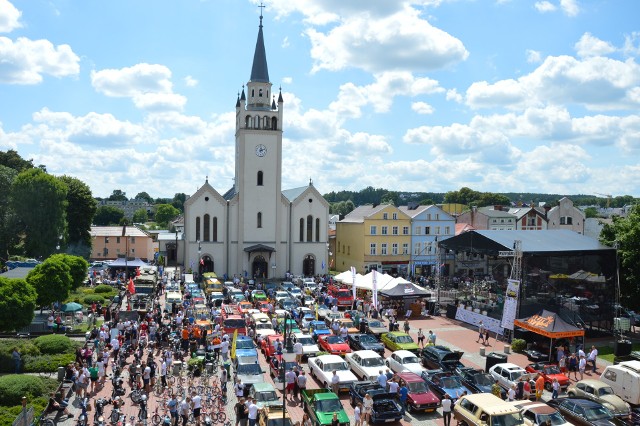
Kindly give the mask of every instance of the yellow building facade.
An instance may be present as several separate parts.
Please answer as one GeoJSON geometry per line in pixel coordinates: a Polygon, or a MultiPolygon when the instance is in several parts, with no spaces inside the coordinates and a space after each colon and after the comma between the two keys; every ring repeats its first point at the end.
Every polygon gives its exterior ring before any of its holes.
{"type": "Polygon", "coordinates": [[[393,205],[384,204],[376,205],[361,205],[336,223],[336,241],[335,254],[336,262],[335,269],[339,271],[346,271],[353,265],[359,273],[366,273],[374,269],[394,274],[406,274],[410,260],[411,240],[411,220],[409,216],[393,205]]]}

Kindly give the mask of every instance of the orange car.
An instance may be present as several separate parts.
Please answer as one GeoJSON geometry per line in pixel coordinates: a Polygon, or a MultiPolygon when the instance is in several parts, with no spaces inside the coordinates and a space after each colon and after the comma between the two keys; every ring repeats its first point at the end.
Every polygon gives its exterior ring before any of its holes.
{"type": "Polygon", "coordinates": [[[253,309],[253,306],[251,302],[245,301],[240,301],[242,302],[238,303],[238,309],[242,314],[246,313],[251,309],[253,309]]]}
{"type": "Polygon", "coordinates": [[[269,314],[270,312],[268,306],[269,306],[269,302],[267,301],[262,301],[257,303],[257,309],[262,313],[269,314]]]}

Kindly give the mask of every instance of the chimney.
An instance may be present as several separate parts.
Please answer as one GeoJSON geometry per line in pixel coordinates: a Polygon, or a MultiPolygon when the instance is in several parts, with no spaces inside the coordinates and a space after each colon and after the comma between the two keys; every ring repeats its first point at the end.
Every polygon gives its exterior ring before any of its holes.
{"type": "Polygon", "coordinates": [[[503,206],[501,205],[494,205],[494,210],[498,211],[502,211],[503,210],[503,206]]]}
{"type": "Polygon", "coordinates": [[[543,207],[544,208],[545,216],[546,217],[548,217],[548,214],[551,208],[550,206],[545,204],[543,207]]]}

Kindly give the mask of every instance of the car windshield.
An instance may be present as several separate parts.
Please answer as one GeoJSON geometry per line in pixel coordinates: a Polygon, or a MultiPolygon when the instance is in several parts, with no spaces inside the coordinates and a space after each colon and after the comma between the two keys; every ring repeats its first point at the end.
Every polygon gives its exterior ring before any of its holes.
{"type": "Polygon", "coordinates": [[[322,310],[322,309],[326,310],[329,309],[326,305],[322,304],[317,306],[318,310],[322,310]]]}
{"type": "Polygon", "coordinates": [[[257,393],[257,401],[266,402],[275,401],[279,401],[279,399],[275,391],[263,391],[265,392],[261,392],[257,393]]]}
{"type": "Polygon", "coordinates": [[[609,395],[613,395],[614,393],[613,389],[610,387],[603,387],[599,389],[598,393],[600,396],[609,395]]]}
{"type": "Polygon", "coordinates": [[[511,380],[514,381],[518,379],[520,377],[527,374],[524,370],[513,370],[510,372],[511,378],[511,380]]]}
{"type": "Polygon", "coordinates": [[[612,418],[613,416],[609,410],[602,406],[593,406],[591,407],[585,408],[585,415],[587,419],[592,421],[595,420],[601,420],[605,419],[608,420],[612,418]]]}
{"type": "Polygon", "coordinates": [[[408,384],[408,388],[411,394],[412,393],[425,393],[429,391],[429,390],[425,382],[411,382],[409,383],[408,384]]]}
{"type": "Polygon", "coordinates": [[[555,374],[561,374],[561,373],[558,367],[554,365],[555,366],[549,366],[545,367],[544,371],[546,372],[544,373],[550,375],[555,374]]]}
{"type": "Polygon", "coordinates": [[[324,364],[323,369],[323,371],[344,371],[349,370],[349,368],[346,362],[336,362],[334,363],[330,363],[324,364]]]}
{"type": "Polygon", "coordinates": [[[522,416],[520,413],[515,413],[511,414],[499,415],[492,416],[491,422],[492,426],[511,426],[522,425],[524,424],[522,416]]]}
{"type": "Polygon", "coordinates": [[[566,424],[566,420],[564,418],[559,412],[554,412],[556,413],[548,414],[541,414],[537,416],[537,424],[540,425],[544,425],[546,421],[547,423],[549,420],[551,425],[562,425],[566,424]]]}
{"type": "Polygon", "coordinates": [[[495,381],[495,379],[489,374],[486,373],[482,374],[478,374],[474,375],[474,380],[476,384],[476,385],[483,386],[488,386],[492,385],[495,381]]]}
{"type": "Polygon", "coordinates": [[[268,426],[292,426],[292,423],[290,418],[284,418],[286,419],[278,418],[273,418],[268,420],[268,426]]]}
{"type": "Polygon", "coordinates": [[[362,360],[362,365],[366,367],[375,367],[384,366],[384,360],[381,358],[366,358],[362,360]]]}
{"type": "Polygon", "coordinates": [[[266,296],[265,292],[260,290],[261,291],[254,291],[253,294],[254,298],[256,296],[266,296]]]}
{"type": "Polygon", "coordinates": [[[346,342],[341,338],[342,337],[337,336],[329,336],[325,339],[327,343],[332,344],[342,344],[346,342]]]}
{"type": "Polygon", "coordinates": [[[245,321],[242,319],[226,319],[224,322],[224,326],[228,328],[245,328],[245,321]]]}
{"type": "Polygon", "coordinates": [[[297,342],[299,342],[303,345],[314,345],[313,339],[310,337],[298,337],[297,340],[297,342]]]}
{"type": "Polygon", "coordinates": [[[379,321],[375,320],[373,321],[369,321],[368,323],[369,327],[384,327],[384,325],[379,321]]]}
{"type": "Polygon", "coordinates": [[[420,360],[418,359],[419,358],[414,356],[410,356],[402,359],[402,364],[413,364],[420,363],[420,360]]]}
{"type": "Polygon", "coordinates": [[[411,337],[407,335],[400,335],[395,337],[395,341],[398,343],[413,343],[413,341],[411,337]]]}
{"type": "Polygon", "coordinates": [[[342,298],[346,298],[351,297],[352,293],[350,290],[342,290],[337,292],[337,297],[342,298]]]}
{"type": "Polygon", "coordinates": [[[239,364],[237,367],[237,372],[238,374],[247,375],[257,375],[262,374],[260,367],[258,364],[239,364]]]}
{"type": "Polygon", "coordinates": [[[325,330],[329,328],[323,323],[317,323],[319,324],[314,324],[314,329],[319,330],[325,330]]]}
{"type": "Polygon", "coordinates": [[[348,328],[353,328],[354,326],[353,322],[351,321],[342,321],[341,324],[341,326],[344,326],[348,328]]]}
{"type": "Polygon", "coordinates": [[[338,412],[344,409],[339,399],[330,399],[328,400],[322,400],[317,402],[317,407],[316,411],[321,413],[332,412],[338,412]]]}
{"type": "Polygon", "coordinates": [[[258,323],[260,324],[256,324],[255,328],[258,329],[273,329],[272,324],[268,323],[258,323]]]}
{"type": "Polygon", "coordinates": [[[251,340],[247,339],[239,339],[237,340],[236,341],[236,349],[255,349],[255,345],[251,340]]]}
{"type": "Polygon", "coordinates": [[[440,386],[443,388],[448,389],[452,389],[461,387],[461,385],[457,377],[442,377],[440,381],[440,386]]]}
{"type": "Polygon", "coordinates": [[[377,341],[373,336],[369,335],[361,335],[359,339],[360,342],[363,343],[377,343],[377,341]]]}

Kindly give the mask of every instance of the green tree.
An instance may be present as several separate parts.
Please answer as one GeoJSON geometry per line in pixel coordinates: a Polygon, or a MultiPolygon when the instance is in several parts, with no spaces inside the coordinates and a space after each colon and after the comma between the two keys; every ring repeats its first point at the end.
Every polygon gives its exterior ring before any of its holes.
{"type": "Polygon", "coordinates": [[[65,184],[53,176],[46,173],[37,167],[20,172],[13,182],[11,193],[11,200],[13,208],[22,225],[20,229],[24,236],[24,250],[26,255],[32,257],[46,257],[55,252],[56,248],[60,243],[60,235],[64,237],[67,188],[65,184]]]}
{"type": "Polygon", "coordinates": [[[477,200],[481,199],[481,193],[477,191],[471,189],[467,187],[463,187],[458,191],[451,191],[446,193],[444,199],[444,203],[456,203],[468,205],[477,200]]]}
{"type": "Polygon", "coordinates": [[[34,288],[23,279],[11,279],[0,277],[0,331],[13,331],[29,325],[33,319],[36,306],[37,293],[34,288]]]}
{"type": "Polygon", "coordinates": [[[115,189],[117,190],[113,190],[112,194],[108,197],[108,200],[113,201],[127,201],[128,199],[125,192],[121,191],[123,190],[115,189]]]}
{"type": "Polygon", "coordinates": [[[147,209],[141,208],[134,212],[132,222],[133,220],[133,223],[143,223],[147,222],[148,218],[148,214],[146,210],[147,209]]]}
{"type": "Polygon", "coordinates": [[[150,204],[154,204],[154,199],[146,192],[139,192],[135,197],[135,199],[141,199],[146,201],[150,204]]]}
{"type": "Polygon", "coordinates": [[[419,201],[419,205],[426,206],[435,204],[432,198],[427,198],[419,201]]]}
{"type": "Polygon", "coordinates": [[[13,169],[19,172],[33,168],[34,168],[33,161],[32,159],[28,160],[24,160],[15,150],[9,150],[6,152],[0,151],[0,165],[2,165],[13,169]]]}
{"type": "Polygon", "coordinates": [[[398,192],[393,191],[389,191],[382,195],[380,203],[383,204],[391,204],[395,206],[398,206],[400,201],[399,194],[398,192]]]}
{"type": "Polygon", "coordinates": [[[594,207],[587,207],[584,211],[586,218],[597,218],[598,216],[598,212],[596,208],[594,207]]]}
{"type": "Polygon", "coordinates": [[[185,203],[187,197],[185,193],[176,193],[173,198],[171,202],[171,204],[181,212],[184,212],[184,201],[185,203]]]}
{"type": "Polygon", "coordinates": [[[56,301],[63,301],[68,298],[70,291],[72,287],[73,279],[71,275],[69,266],[61,260],[56,258],[49,258],[31,270],[27,275],[26,280],[35,290],[37,294],[37,299],[36,303],[40,306],[47,306],[56,301]]]}
{"type": "Polygon", "coordinates": [[[93,224],[97,226],[117,225],[124,216],[124,211],[120,209],[116,208],[112,206],[101,206],[97,208],[94,218],[93,216],[93,224]]]}
{"type": "Polygon", "coordinates": [[[14,169],[0,164],[0,258],[4,259],[8,259],[10,250],[18,241],[17,222],[17,218],[12,208],[10,196],[13,182],[19,173],[14,169]]]}
{"type": "Polygon", "coordinates": [[[47,261],[56,262],[61,262],[65,264],[69,267],[69,273],[72,279],[71,286],[71,290],[74,290],[82,286],[87,277],[89,265],[87,261],[83,257],[66,254],[56,254],[49,257],[47,261]]]}
{"type": "Polygon", "coordinates": [[[88,185],[78,179],[68,176],[63,176],[58,178],[66,185],[67,189],[66,219],[67,223],[66,242],[66,252],[76,254],[87,258],[91,255],[92,240],[90,232],[92,222],[97,210],[96,202],[88,185]]]}
{"type": "Polygon", "coordinates": [[[600,235],[600,242],[608,246],[614,246],[617,242],[618,248],[618,255],[620,271],[620,277],[621,293],[625,299],[624,304],[634,309],[640,308],[640,260],[640,205],[636,205],[631,208],[626,218],[614,216],[612,224],[605,224],[600,235]]]}
{"type": "Polygon", "coordinates": [[[161,204],[157,206],[156,205],[155,221],[159,224],[166,226],[168,222],[178,216],[181,212],[176,208],[172,205],[168,204],[161,204]]]}

